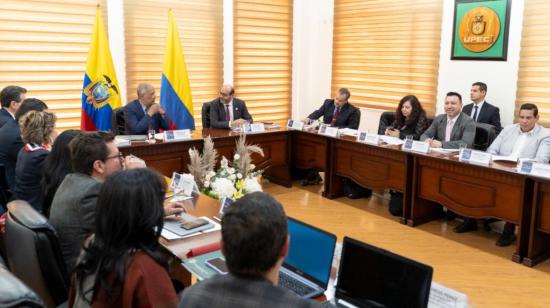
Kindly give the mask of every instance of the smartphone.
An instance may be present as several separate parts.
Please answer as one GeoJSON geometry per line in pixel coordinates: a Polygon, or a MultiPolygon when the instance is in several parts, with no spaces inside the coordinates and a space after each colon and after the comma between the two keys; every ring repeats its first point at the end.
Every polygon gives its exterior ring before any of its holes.
{"type": "Polygon", "coordinates": [[[199,218],[194,220],[184,222],[179,226],[185,230],[191,230],[199,227],[205,225],[209,224],[209,222],[208,221],[204,219],[199,218]]]}
{"type": "Polygon", "coordinates": [[[227,266],[226,265],[225,260],[224,260],[220,258],[215,258],[207,260],[206,259],[205,263],[207,266],[211,268],[218,273],[223,274],[227,274],[228,272],[227,266]]]}

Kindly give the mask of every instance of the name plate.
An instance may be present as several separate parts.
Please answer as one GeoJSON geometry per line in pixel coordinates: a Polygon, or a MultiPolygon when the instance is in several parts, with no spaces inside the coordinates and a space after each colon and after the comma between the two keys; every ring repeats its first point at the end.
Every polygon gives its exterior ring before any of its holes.
{"type": "Polygon", "coordinates": [[[380,136],[379,135],[369,134],[365,132],[360,132],[357,138],[357,141],[364,143],[375,145],[379,145],[381,142],[380,136]]]}
{"type": "MultiPolygon", "coordinates": [[[[195,181],[193,176],[190,174],[181,174],[174,172],[173,173],[171,181],[170,186],[175,195],[192,196],[193,192],[199,193],[198,187],[195,181]]],[[[178,201],[177,198],[173,201],[178,201]]]]}
{"type": "Polygon", "coordinates": [[[263,132],[265,131],[265,127],[264,123],[252,123],[249,125],[249,129],[248,131],[253,133],[258,132],[263,132]]]}
{"type": "Polygon", "coordinates": [[[319,129],[319,134],[320,134],[332,137],[337,137],[338,133],[338,128],[336,127],[332,127],[327,124],[321,124],[320,128],[319,129]]]}
{"type": "Polygon", "coordinates": [[[188,128],[183,130],[169,130],[164,132],[163,138],[164,142],[171,142],[176,141],[187,140],[191,139],[191,132],[188,128]]]}
{"type": "Polygon", "coordinates": [[[461,149],[459,155],[459,161],[472,163],[484,165],[489,165],[491,161],[491,154],[485,152],[469,149],[465,148],[467,149],[461,149]]]}
{"type": "Polygon", "coordinates": [[[402,146],[402,150],[408,151],[412,151],[427,154],[429,151],[430,147],[428,143],[411,139],[406,139],[403,145],[402,146]]]}
{"type": "Polygon", "coordinates": [[[517,168],[518,168],[518,172],[525,174],[547,178],[550,178],[550,164],[548,164],[540,163],[528,160],[520,160],[520,162],[517,168]]]}
{"type": "Polygon", "coordinates": [[[431,286],[429,297],[428,307],[435,308],[468,308],[468,299],[467,295],[459,292],[453,289],[449,288],[434,281],[432,281],[431,286]]]}
{"type": "Polygon", "coordinates": [[[304,123],[300,121],[296,121],[291,119],[289,119],[287,124],[287,128],[292,129],[299,130],[303,130],[304,126],[304,123]]]}

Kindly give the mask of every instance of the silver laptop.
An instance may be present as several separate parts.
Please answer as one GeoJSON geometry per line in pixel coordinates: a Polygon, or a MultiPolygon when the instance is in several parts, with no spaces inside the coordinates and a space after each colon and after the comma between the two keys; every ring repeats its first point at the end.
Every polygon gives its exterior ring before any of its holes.
{"type": "Polygon", "coordinates": [[[289,217],[288,220],[288,230],[290,237],[290,243],[289,252],[279,272],[279,286],[284,287],[304,298],[312,298],[320,295],[324,293],[327,287],[329,281],[336,240],[335,235],[322,230],[289,217]]]}

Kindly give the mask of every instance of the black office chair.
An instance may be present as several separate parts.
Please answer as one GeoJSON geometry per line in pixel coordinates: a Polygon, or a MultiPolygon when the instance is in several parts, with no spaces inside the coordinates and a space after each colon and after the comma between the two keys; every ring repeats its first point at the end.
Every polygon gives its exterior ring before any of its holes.
{"type": "Polygon", "coordinates": [[[0,265],[0,307],[45,307],[45,306],[41,299],[27,286],[5,268],[0,265]]]}
{"type": "Polygon", "coordinates": [[[494,126],[490,124],[482,123],[476,123],[476,131],[473,148],[477,150],[486,151],[488,147],[489,147],[496,137],[496,130],[494,126]]]}
{"type": "Polygon", "coordinates": [[[395,119],[395,112],[391,111],[386,111],[381,114],[379,122],[378,133],[380,135],[384,135],[387,127],[392,125],[395,119]]]}
{"type": "Polygon", "coordinates": [[[47,219],[35,210],[25,201],[17,200],[8,203],[8,218],[6,224],[5,242],[9,267],[13,274],[19,278],[40,296],[48,307],[56,307],[65,302],[68,296],[69,280],[64,261],[60,249],[56,233],[53,227],[48,223],[47,219]]]}
{"type": "Polygon", "coordinates": [[[207,102],[203,104],[202,109],[202,125],[203,129],[210,128],[210,102],[207,102]]]}
{"type": "Polygon", "coordinates": [[[114,134],[119,135],[125,135],[125,122],[124,107],[120,107],[113,110],[112,123],[112,130],[114,134]]]}

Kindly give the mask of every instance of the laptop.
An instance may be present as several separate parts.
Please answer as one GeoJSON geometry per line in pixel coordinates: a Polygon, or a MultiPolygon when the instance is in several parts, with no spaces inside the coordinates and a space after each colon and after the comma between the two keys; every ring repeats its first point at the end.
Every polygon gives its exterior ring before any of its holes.
{"type": "Polygon", "coordinates": [[[304,298],[312,298],[323,294],[328,285],[336,241],[336,236],[332,234],[297,220],[289,217],[288,220],[288,232],[290,236],[290,245],[288,255],[285,259],[279,273],[279,286],[286,288],[304,298]]]}
{"type": "Polygon", "coordinates": [[[432,267],[350,238],[345,236],[343,243],[340,265],[335,292],[335,296],[332,300],[327,302],[337,307],[403,307],[414,308],[427,307],[428,303],[433,271],[432,267]]]}

